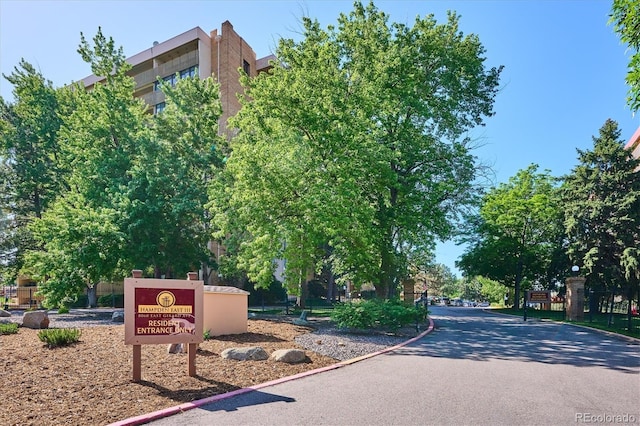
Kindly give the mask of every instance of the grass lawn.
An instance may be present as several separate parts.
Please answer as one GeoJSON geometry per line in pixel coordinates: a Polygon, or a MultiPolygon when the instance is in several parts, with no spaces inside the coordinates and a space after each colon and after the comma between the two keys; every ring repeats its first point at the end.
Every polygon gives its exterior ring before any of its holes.
{"type": "MultiPolygon", "coordinates": [[[[565,321],[564,311],[547,311],[527,308],[527,318],[534,318],[547,319],[575,324],[608,331],[637,338],[640,338],[640,317],[633,317],[630,330],[628,327],[628,323],[626,314],[613,313],[611,323],[609,325],[610,315],[600,313],[591,315],[586,311],[584,321],[580,322],[571,321],[573,322],[565,321]]],[[[523,317],[523,309],[503,308],[498,308],[491,311],[512,315],[523,317]]]]}

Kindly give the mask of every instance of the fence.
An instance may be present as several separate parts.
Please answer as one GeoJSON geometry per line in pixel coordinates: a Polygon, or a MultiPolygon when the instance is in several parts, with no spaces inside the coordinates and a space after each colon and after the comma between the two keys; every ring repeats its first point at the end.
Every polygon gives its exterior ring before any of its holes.
{"type": "MultiPolygon", "coordinates": [[[[36,309],[42,307],[42,302],[44,298],[38,294],[38,286],[19,286],[11,285],[9,286],[4,286],[0,288],[2,300],[2,307],[6,309],[36,309]]],[[[113,295],[124,295],[124,282],[117,282],[115,283],[99,283],[96,287],[96,293],[97,297],[113,295]]],[[[83,295],[85,299],[89,290],[86,289],[83,295]]]]}

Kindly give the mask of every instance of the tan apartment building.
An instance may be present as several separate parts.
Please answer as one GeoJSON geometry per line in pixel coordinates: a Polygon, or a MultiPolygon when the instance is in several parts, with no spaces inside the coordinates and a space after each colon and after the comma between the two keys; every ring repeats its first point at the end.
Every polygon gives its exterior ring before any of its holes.
{"type": "MultiPolygon", "coordinates": [[[[269,69],[269,61],[276,58],[272,55],[258,58],[251,47],[234,29],[228,20],[221,25],[221,32],[215,29],[208,34],[198,27],[192,29],[163,42],[154,42],[151,47],[128,58],[127,62],[132,65],[129,75],[135,79],[135,96],[144,100],[149,106],[153,113],[161,112],[164,107],[165,98],[159,87],[158,78],[174,83],[177,74],[181,77],[197,76],[203,79],[213,75],[220,85],[221,102],[223,111],[220,129],[224,131],[226,120],[237,113],[240,107],[236,94],[242,91],[239,81],[240,75],[238,69],[243,69],[248,75],[253,76],[269,69]]],[[[92,75],[81,80],[85,87],[89,89],[103,78],[92,75]]]]}

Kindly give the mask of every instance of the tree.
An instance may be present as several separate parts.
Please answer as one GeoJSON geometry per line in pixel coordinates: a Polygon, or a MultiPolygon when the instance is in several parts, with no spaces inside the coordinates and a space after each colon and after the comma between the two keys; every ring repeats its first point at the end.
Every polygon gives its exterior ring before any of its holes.
{"type": "Polygon", "coordinates": [[[112,209],[101,207],[94,207],[78,193],[69,192],[54,202],[53,206],[45,211],[42,217],[32,222],[30,227],[35,237],[42,245],[42,249],[27,251],[24,272],[40,283],[38,291],[44,296],[44,304],[49,307],[64,306],[76,300],[78,295],[89,289],[89,306],[96,306],[95,285],[104,280],[112,280],[119,274],[118,278],[122,276],[120,267],[123,260],[120,255],[124,248],[125,237],[118,227],[118,212],[112,209]]]}
{"type": "Polygon", "coordinates": [[[82,36],[78,51],[85,61],[89,63],[95,75],[105,77],[104,81],[95,85],[90,92],[79,86],[61,89],[61,97],[72,107],[64,117],[57,138],[60,150],[58,165],[65,171],[63,191],[40,219],[34,220],[31,227],[38,245],[25,256],[29,260],[23,267],[24,271],[41,280],[40,290],[45,296],[45,304],[52,306],[62,304],[84,289],[88,289],[90,306],[96,305],[95,286],[102,280],[109,280],[122,275],[122,268],[131,266],[123,254],[124,243],[122,229],[126,221],[122,206],[126,204],[123,193],[131,178],[129,172],[140,148],[149,138],[149,131],[145,121],[145,104],[133,98],[134,80],[126,75],[131,66],[125,62],[122,48],[116,49],[113,40],[105,38],[99,28],[92,45],[82,36]]]}
{"type": "Polygon", "coordinates": [[[640,160],[633,158],[631,153],[624,148],[624,142],[620,137],[621,132],[616,121],[607,120],[600,129],[598,137],[593,137],[593,149],[589,151],[578,150],[579,163],[564,180],[563,197],[566,230],[569,240],[569,258],[586,272],[587,282],[592,289],[596,288],[612,291],[619,287],[626,293],[630,301],[636,291],[640,270],[637,266],[640,262],[640,182],[640,160]]]}
{"type": "MultiPolygon", "coordinates": [[[[208,200],[208,186],[223,163],[225,143],[218,135],[218,120],[221,114],[218,87],[211,78],[202,80],[194,78],[179,79],[175,88],[164,83],[167,107],[161,116],[151,116],[143,100],[134,98],[135,81],[127,75],[131,67],[125,60],[122,50],[99,29],[91,44],[82,34],[78,51],[96,76],[104,78],[88,91],[81,86],[59,89],[56,93],[58,103],[51,114],[62,118],[52,142],[57,150],[43,151],[46,159],[55,155],[52,170],[66,170],[58,175],[59,183],[55,201],[48,200],[39,217],[35,217],[28,228],[35,238],[35,243],[27,253],[23,271],[42,281],[41,290],[48,305],[62,304],[88,287],[90,304],[95,304],[95,286],[99,281],[120,278],[134,266],[156,276],[174,277],[211,263],[207,243],[209,235],[205,206],[208,200]]],[[[32,111],[42,111],[49,105],[42,96],[32,102],[32,111]]],[[[16,133],[17,126],[10,127],[3,121],[3,134],[16,133]]],[[[15,161],[2,162],[0,171],[9,170],[15,161]]]]}
{"type": "Polygon", "coordinates": [[[626,77],[626,81],[629,87],[627,102],[632,111],[637,111],[640,107],[640,13],[636,0],[613,0],[612,8],[609,23],[614,23],[614,30],[619,34],[621,41],[627,44],[632,53],[628,66],[628,72],[626,77]]]}
{"type": "Polygon", "coordinates": [[[412,274],[421,292],[425,290],[432,296],[437,296],[450,295],[445,290],[452,288],[457,279],[451,270],[446,265],[437,263],[427,266],[424,270],[412,272],[412,274]]]}
{"type": "Polygon", "coordinates": [[[352,13],[338,17],[338,25],[322,30],[317,22],[305,17],[303,41],[281,40],[272,72],[243,80],[246,93],[242,109],[230,124],[239,129],[227,167],[233,181],[230,209],[247,232],[238,254],[239,262],[253,280],[267,285],[271,280],[274,259],[283,257],[287,261],[286,281],[293,289],[315,268],[330,246],[328,263],[338,278],[359,284],[373,282],[379,297],[394,297],[401,280],[408,276],[410,254],[432,252],[437,238],[447,238],[453,230],[452,223],[460,209],[473,198],[474,161],[463,133],[490,115],[501,69],[484,67],[484,49],[475,35],[463,36],[458,30],[458,16],[450,14],[447,23],[438,25],[433,16],[416,19],[413,27],[388,22],[388,17],[372,4],[355,3],[352,13]]]}
{"type": "Polygon", "coordinates": [[[497,281],[492,280],[482,276],[478,276],[474,279],[481,284],[481,293],[483,297],[491,303],[497,304],[504,302],[504,297],[507,292],[507,287],[501,284],[497,281]]]}
{"type": "Polygon", "coordinates": [[[131,178],[126,191],[127,232],[130,245],[128,251],[132,264],[151,266],[156,277],[164,275],[168,277],[185,276],[187,272],[211,264],[207,243],[210,235],[205,214],[205,206],[208,200],[208,186],[223,163],[224,143],[218,135],[218,120],[221,114],[218,86],[210,77],[203,80],[196,78],[178,79],[175,88],[164,82],[162,89],[166,96],[166,106],[162,113],[156,116],[152,124],[152,140],[140,145],[140,153],[133,163],[130,172],[131,178]]]}
{"type": "Polygon", "coordinates": [[[561,238],[561,213],[555,180],[547,171],[539,173],[537,165],[530,165],[527,169],[521,170],[505,184],[501,184],[487,193],[483,198],[478,216],[471,221],[471,234],[466,238],[470,245],[457,264],[468,275],[482,275],[515,289],[515,305],[519,307],[521,285],[524,279],[531,281],[541,281],[548,277],[548,271],[561,238]]]}
{"type": "Polygon", "coordinates": [[[3,260],[0,264],[0,268],[4,269],[8,280],[14,280],[22,265],[24,253],[33,248],[35,243],[27,228],[32,219],[41,217],[42,213],[55,198],[60,191],[62,173],[58,165],[59,148],[57,137],[60,124],[58,93],[46,79],[28,62],[22,60],[10,75],[3,77],[14,86],[13,93],[15,99],[14,103],[8,103],[0,98],[0,202],[0,208],[6,216],[5,226],[0,230],[0,252],[3,260]]]}

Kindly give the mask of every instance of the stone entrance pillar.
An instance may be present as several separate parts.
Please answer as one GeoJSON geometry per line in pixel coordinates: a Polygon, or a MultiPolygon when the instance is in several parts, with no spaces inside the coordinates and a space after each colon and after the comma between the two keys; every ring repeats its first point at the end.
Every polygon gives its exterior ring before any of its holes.
{"type": "Polygon", "coordinates": [[[411,279],[410,279],[403,281],[403,289],[404,303],[408,305],[412,305],[414,301],[415,296],[414,291],[415,285],[415,281],[411,279]]]}
{"type": "Polygon", "coordinates": [[[570,277],[565,280],[566,288],[566,317],[568,321],[584,321],[584,284],[586,280],[584,277],[570,277]]]}

